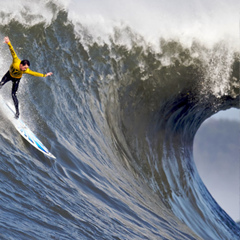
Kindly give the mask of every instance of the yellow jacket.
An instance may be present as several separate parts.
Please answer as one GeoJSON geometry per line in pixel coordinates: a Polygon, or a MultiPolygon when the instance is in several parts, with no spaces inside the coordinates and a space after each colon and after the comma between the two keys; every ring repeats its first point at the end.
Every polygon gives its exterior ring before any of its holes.
{"type": "Polygon", "coordinates": [[[21,61],[17,56],[17,55],[14,50],[12,44],[11,46],[10,40],[8,44],[8,45],[13,58],[13,61],[10,67],[10,71],[9,69],[10,75],[14,78],[21,78],[23,74],[28,74],[39,77],[45,77],[46,75],[41,73],[35,72],[31,70],[28,68],[27,70],[23,71],[20,69],[20,65],[21,61]]]}

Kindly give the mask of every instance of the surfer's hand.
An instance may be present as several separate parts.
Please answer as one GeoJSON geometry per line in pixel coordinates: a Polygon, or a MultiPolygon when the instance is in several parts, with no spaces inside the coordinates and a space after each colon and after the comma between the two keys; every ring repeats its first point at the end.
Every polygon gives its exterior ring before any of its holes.
{"type": "Polygon", "coordinates": [[[54,73],[50,72],[44,75],[47,76],[45,77],[50,76],[54,73]]]}
{"type": "Polygon", "coordinates": [[[4,40],[5,43],[8,44],[10,42],[9,37],[5,37],[4,40]]]}

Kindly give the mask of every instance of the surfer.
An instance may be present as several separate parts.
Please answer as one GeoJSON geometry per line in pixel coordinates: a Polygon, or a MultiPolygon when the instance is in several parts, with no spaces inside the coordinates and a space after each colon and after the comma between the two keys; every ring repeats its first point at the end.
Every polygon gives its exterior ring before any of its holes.
{"type": "Polygon", "coordinates": [[[8,44],[10,51],[12,55],[13,61],[8,72],[4,75],[0,83],[0,88],[6,83],[11,80],[12,82],[12,96],[16,111],[16,113],[15,117],[18,118],[19,116],[19,112],[18,101],[17,96],[16,96],[20,80],[23,74],[28,74],[39,77],[45,77],[50,76],[54,73],[50,72],[45,74],[35,72],[29,69],[30,63],[28,60],[20,60],[14,50],[8,37],[5,37],[4,40],[5,43],[8,44]]]}

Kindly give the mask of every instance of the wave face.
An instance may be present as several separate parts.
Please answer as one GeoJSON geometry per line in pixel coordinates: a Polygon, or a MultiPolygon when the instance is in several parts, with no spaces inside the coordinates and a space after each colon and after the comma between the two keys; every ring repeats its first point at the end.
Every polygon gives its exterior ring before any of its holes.
{"type": "MultiPolygon", "coordinates": [[[[13,11],[1,10],[1,37],[8,35],[19,57],[30,59],[31,69],[45,73],[51,71],[55,74],[47,78],[38,78],[25,75],[21,81],[18,93],[22,118],[56,157],[56,160],[49,159],[28,144],[17,132],[1,111],[0,155],[1,159],[0,174],[0,206],[1,210],[0,235],[1,239],[177,239],[240,239],[240,229],[235,223],[218,205],[207,190],[199,176],[193,158],[193,143],[195,134],[202,123],[216,112],[233,107],[239,108],[239,53],[234,51],[226,42],[220,41],[208,48],[196,40],[186,47],[181,41],[162,37],[159,41],[158,51],[150,46],[144,38],[128,27],[115,27],[105,43],[90,35],[90,29],[79,22],[72,22],[65,7],[54,1],[42,1],[40,10],[23,8],[13,11]]],[[[3,76],[11,62],[11,56],[6,45],[2,45],[0,61],[3,76]]],[[[6,100],[10,100],[11,84],[7,84],[0,91],[6,100]]]]}

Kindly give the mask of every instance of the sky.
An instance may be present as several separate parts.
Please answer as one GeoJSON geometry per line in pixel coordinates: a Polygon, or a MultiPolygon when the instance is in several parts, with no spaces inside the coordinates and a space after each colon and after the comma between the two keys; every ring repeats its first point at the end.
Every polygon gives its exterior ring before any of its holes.
{"type": "MultiPolygon", "coordinates": [[[[215,199],[222,208],[231,216],[234,221],[240,221],[240,205],[239,207],[240,201],[240,156],[232,156],[239,160],[239,170],[234,172],[232,171],[229,173],[230,166],[218,165],[217,174],[209,174],[210,178],[206,172],[206,168],[201,166],[199,170],[201,170],[200,175],[203,179],[204,183],[215,199]],[[221,186],[218,185],[221,181],[221,186]],[[216,182],[218,182],[218,184],[216,187],[216,182]],[[237,181],[232,181],[234,179],[237,181]]],[[[235,130],[240,132],[240,110],[235,108],[230,109],[225,111],[221,111],[211,117],[208,121],[212,119],[221,119],[234,120],[239,121],[239,129],[235,130]]],[[[209,172],[216,172],[216,166],[212,167],[209,164],[208,169],[209,172]]],[[[201,163],[196,162],[197,166],[201,163]]],[[[240,140],[240,134],[239,137],[240,140]]],[[[240,154],[240,149],[239,152],[240,154]]]]}
{"type": "MultiPolygon", "coordinates": [[[[238,150],[239,143],[235,143],[236,135],[238,140],[240,140],[240,110],[232,109],[223,111],[213,116],[205,121],[196,134],[194,142],[194,158],[199,174],[208,190],[221,207],[225,210],[234,221],[240,221],[240,167],[240,147],[238,150]],[[216,129],[211,133],[214,134],[207,137],[211,139],[210,146],[214,148],[214,151],[210,152],[209,147],[204,147],[206,141],[201,134],[201,130],[205,131],[204,137],[206,138],[206,129],[207,123],[213,120],[220,120],[218,119],[237,120],[239,124],[233,124],[235,129],[231,129],[233,136],[230,135],[228,140],[226,142],[226,149],[224,149],[223,143],[226,136],[226,131],[221,132],[220,128],[216,133],[216,129]]],[[[228,120],[227,124],[232,124],[228,120]]]]}
{"type": "Polygon", "coordinates": [[[231,109],[225,111],[221,111],[211,117],[211,118],[216,119],[222,119],[235,120],[240,121],[240,110],[235,108],[231,108],[231,109]]]}

